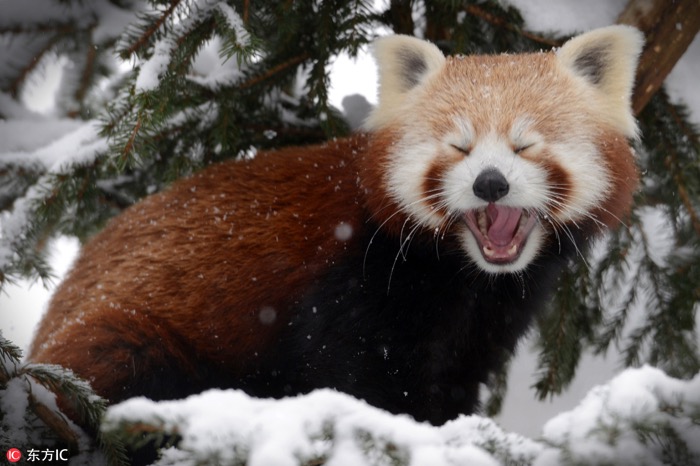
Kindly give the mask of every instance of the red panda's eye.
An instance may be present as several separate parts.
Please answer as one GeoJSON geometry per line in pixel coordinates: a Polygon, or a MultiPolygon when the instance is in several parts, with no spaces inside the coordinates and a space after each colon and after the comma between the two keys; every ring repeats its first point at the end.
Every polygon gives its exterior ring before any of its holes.
{"type": "Polygon", "coordinates": [[[469,155],[471,151],[471,148],[469,147],[462,147],[452,144],[451,146],[458,151],[465,155],[469,155]]]}
{"type": "Polygon", "coordinates": [[[528,145],[517,146],[513,148],[513,152],[516,154],[519,154],[531,147],[534,145],[532,144],[526,144],[528,145]]]}

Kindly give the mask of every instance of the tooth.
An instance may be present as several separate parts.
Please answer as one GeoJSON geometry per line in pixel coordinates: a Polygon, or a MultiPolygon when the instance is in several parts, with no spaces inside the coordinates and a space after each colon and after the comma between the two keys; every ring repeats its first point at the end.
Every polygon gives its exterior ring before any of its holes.
{"type": "Polygon", "coordinates": [[[509,255],[515,255],[517,251],[518,247],[517,244],[514,243],[509,249],[508,252],[509,255]]]}
{"type": "Polygon", "coordinates": [[[529,211],[524,209],[519,222],[518,228],[524,227],[528,221],[529,219],[529,211]]]}
{"type": "Polygon", "coordinates": [[[484,246],[483,249],[484,254],[488,256],[492,256],[494,255],[495,251],[487,246],[484,246]]]}

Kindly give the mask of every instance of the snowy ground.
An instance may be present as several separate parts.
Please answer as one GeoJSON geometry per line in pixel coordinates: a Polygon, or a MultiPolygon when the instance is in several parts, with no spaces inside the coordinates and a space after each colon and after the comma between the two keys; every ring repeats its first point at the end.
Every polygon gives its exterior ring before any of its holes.
{"type": "MultiPolygon", "coordinates": [[[[565,395],[544,403],[534,400],[534,392],[531,388],[536,357],[531,348],[530,342],[524,341],[517,358],[512,365],[509,394],[505,402],[503,414],[497,419],[505,430],[518,432],[530,437],[539,437],[545,422],[556,414],[575,407],[591,387],[609,380],[618,372],[618,359],[616,354],[609,354],[607,360],[586,356],[574,384],[565,395]]],[[[581,31],[613,23],[619,11],[624,7],[626,0],[591,0],[584,2],[573,0],[560,1],[534,0],[513,0],[513,4],[520,8],[531,30],[539,31],[555,30],[563,32],[581,31]]],[[[34,326],[40,317],[50,293],[39,284],[20,283],[16,286],[9,287],[6,294],[0,295],[0,326],[5,336],[23,348],[28,346],[34,326]]],[[[364,54],[357,62],[341,57],[336,60],[331,97],[336,105],[342,109],[342,98],[351,94],[362,94],[370,102],[376,101],[375,68],[368,56],[364,54]]],[[[696,39],[682,60],[678,64],[666,84],[675,100],[682,100],[690,106],[696,122],[700,122],[700,95],[697,91],[697,78],[700,74],[700,40],[696,39]]],[[[52,244],[53,264],[59,275],[64,272],[77,250],[77,243],[73,240],[62,238],[52,244]]]]}

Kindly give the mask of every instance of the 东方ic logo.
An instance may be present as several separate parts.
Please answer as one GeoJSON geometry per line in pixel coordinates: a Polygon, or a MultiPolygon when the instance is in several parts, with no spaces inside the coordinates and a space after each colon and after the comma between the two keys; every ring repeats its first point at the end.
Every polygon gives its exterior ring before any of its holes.
{"type": "MultiPolygon", "coordinates": [[[[69,457],[69,449],[29,449],[26,453],[25,461],[30,462],[39,462],[68,461],[69,457]]],[[[10,448],[6,453],[6,458],[11,463],[16,463],[23,458],[22,452],[17,448],[10,448]]]]}

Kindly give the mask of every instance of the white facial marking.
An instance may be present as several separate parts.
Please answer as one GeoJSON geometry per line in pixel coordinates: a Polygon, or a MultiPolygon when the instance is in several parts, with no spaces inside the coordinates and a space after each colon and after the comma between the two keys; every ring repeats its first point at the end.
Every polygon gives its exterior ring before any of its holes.
{"type": "Polygon", "coordinates": [[[401,142],[397,143],[395,150],[392,155],[392,168],[389,173],[388,188],[390,193],[410,218],[430,229],[438,228],[442,223],[442,216],[437,213],[437,208],[441,200],[440,193],[424,193],[424,182],[435,156],[435,143],[429,140],[417,138],[405,137],[401,142]]]}
{"type": "Polygon", "coordinates": [[[512,146],[516,149],[521,148],[530,148],[537,149],[535,146],[544,142],[543,136],[533,129],[534,122],[532,118],[524,115],[523,117],[517,118],[513,124],[509,135],[512,146]]]}
{"type": "Polygon", "coordinates": [[[575,140],[564,142],[552,143],[547,147],[560,165],[564,168],[571,178],[572,191],[565,204],[556,217],[563,222],[570,221],[574,222],[578,219],[584,218],[591,209],[601,203],[610,187],[611,181],[605,163],[592,141],[583,139],[575,140]]]}
{"type": "Polygon", "coordinates": [[[461,118],[454,118],[453,122],[455,126],[455,130],[445,136],[444,143],[446,146],[450,146],[454,148],[465,149],[471,149],[473,143],[475,138],[475,133],[471,124],[468,120],[461,118]]]}
{"type": "Polygon", "coordinates": [[[537,208],[545,206],[547,195],[547,184],[546,173],[539,167],[514,153],[509,142],[495,134],[490,135],[473,145],[471,153],[452,168],[446,175],[444,181],[445,198],[452,211],[466,211],[485,207],[488,203],[474,194],[473,185],[475,180],[480,173],[487,169],[496,169],[504,175],[509,184],[509,194],[498,201],[502,204],[515,207],[537,208]]]}
{"type": "MultiPolygon", "coordinates": [[[[486,169],[497,169],[508,181],[508,193],[497,201],[497,205],[520,208],[529,215],[548,215],[557,223],[574,222],[585,217],[604,197],[610,183],[604,162],[586,129],[571,128],[565,142],[549,141],[534,128],[534,120],[526,115],[516,119],[507,134],[500,134],[494,130],[485,135],[478,137],[469,121],[462,118],[453,120],[454,130],[438,140],[420,126],[408,127],[392,150],[392,167],[388,176],[389,192],[413,222],[432,230],[443,226],[445,219],[440,212],[441,207],[456,216],[466,216],[467,212],[482,210],[490,204],[474,194],[474,181],[486,169]],[[425,193],[425,181],[436,159],[451,153],[453,164],[442,175],[442,180],[432,180],[432,185],[440,186],[439,192],[425,193]],[[560,202],[546,165],[558,165],[570,177],[566,200],[560,202]],[[462,158],[454,158],[456,149],[464,154],[462,158]]],[[[483,237],[478,241],[465,222],[454,222],[463,249],[481,269],[492,274],[522,271],[537,256],[544,243],[548,223],[540,218],[522,243],[515,243],[500,251],[493,250],[483,237]],[[512,262],[495,260],[499,256],[511,250],[515,251],[512,262]]]]}

